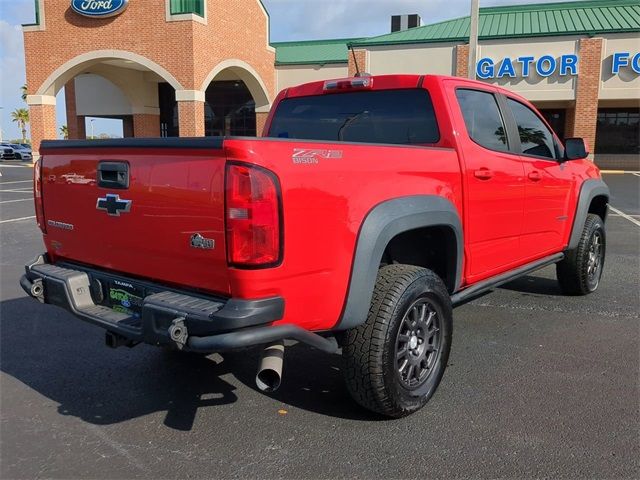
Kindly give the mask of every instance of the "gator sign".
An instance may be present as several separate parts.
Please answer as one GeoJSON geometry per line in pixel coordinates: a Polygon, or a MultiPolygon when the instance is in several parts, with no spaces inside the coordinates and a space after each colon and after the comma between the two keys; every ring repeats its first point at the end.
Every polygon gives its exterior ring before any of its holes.
{"type": "Polygon", "coordinates": [[[94,18],[103,18],[117,15],[123,12],[126,8],[128,4],[128,0],[72,0],[71,4],[71,8],[77,13],[84,16],[94,18]]]}

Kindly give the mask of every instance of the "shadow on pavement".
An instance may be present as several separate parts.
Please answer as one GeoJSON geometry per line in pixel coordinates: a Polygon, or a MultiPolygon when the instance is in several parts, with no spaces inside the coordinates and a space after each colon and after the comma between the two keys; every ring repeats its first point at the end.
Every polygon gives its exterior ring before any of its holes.
{"type": "MultiPolygon", "coordinates": [[[[166,410],[165,425],[174,429],[187,431],[192,429],[198,409],[242,402],[242,395],[255,398],[255,394],[247,390],[238,398],[236,387],[221,377],[229,373],[249,388],[257,390],[254,383],[260,352],[255,349],[208,357],[180,352],[173,352],[143,345],[130,349],[124,348],[113,350],[105,347],[102,333],[60,309],[42,305],[26,297],[0,302],[0,370],[59,404],[59,413],[77,417],[94,424],[112,424],[166,410]]],[[[303,346],[295,345],[288,348],[285,357],[283,386],[271,397],[294,407],[330,416],[364,420],[377,419],[353,403],[348,395],[339,370],[340,357],[327,355],[303,346]]],[[[16,393],[16,389],[4,389],[2,398],[16,393]]],[[[261,397],[267,407],[274,402],[266,397],[261,397]]]]}
{"type": "Polygon", "coordinates": [[[501,289],[528,294],[554,296],[564,296],[557,281],[554,277],[553,279],[529,275],[517,279],[499,287],[501,289]]]}

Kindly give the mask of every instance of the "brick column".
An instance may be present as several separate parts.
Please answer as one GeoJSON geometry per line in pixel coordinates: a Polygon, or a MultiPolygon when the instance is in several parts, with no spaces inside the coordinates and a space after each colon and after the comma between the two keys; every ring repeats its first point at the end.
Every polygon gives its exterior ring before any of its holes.
{"type": "Polygon", "coordinates": [[[155,114],[133,114],[133,136],[140,138],[143,137],[160,137],[160,116],[155,114]]]}
{"type": "Polygon", "coordinates": [[[176,90],[176,100],[178,104],[179,126],[179,133],[180,137],[201,137],[205,136],[204,105],[205,99],[205,92],[194,90],[176,90]]]}
{"type": "Polygon", "coordinates": [[[54,96],[47,96],[29,95],[26,100],[29,105],[31,140],[35,160],[39,157],[40,142],[43,140],[54,140],[58,138],[56,118],[56,100],[54,96]]]}
{"type": "Polygon", "coordinates": [[[86,139],[86,117],[84,116],[78,116],[77,119],[77,127],[78,139],[86,139]]]}
{"type": "Polygon", "coordinates": [[[456,45],[456,57],[455,76],[467,78],[468,77],[469,61],[469,44],[463,45],[456,45]]]}
{"type": "Polygon", "coordinates": [[[348,72],[349,77],[354,77],[357,71],[356,66],[356,62],[354,61],[354,52],[356,57],[360,73],[368,72],[367,55],[367,50],[355,50],[355,52],[348,51],[348,72]]]}
{"type": "Polygon", "coordinates": [[[204,102],[193,101],[191,102],[178,102],[179,124],[179,133],[180,137],[202,137],[205,135],[204,120],[204,102]]]}
{"type": "Polygon", "coordinates": [[[132,115],[128,115],[124,117],[123,118],[123,137],[126,138],[130,138],[134,137],[134,130],[133,117],[132,115]]]}
{"type": "Polygon", "coordinates": [[[598,102],[601,74],[603,38],[582,38],[579,45],[579,74],[576,80],[576,99],[572,122],[567,120],[568,126],[573,126],[572,131],[567,131],[567,137],[579,137],[584,138],[588,145],[591,153],[591,159],[595,150],[598,102]]]}
{"type": "Polygon", "coordinates": [[[256,112],[256,135],[259,137],[263,136],[263,132],[269,113],[267,112],[256,112]]]}
{"type": "MultiPolygon", "coordinates": [[[[76,103],[75,80],[74,78],[65,84],[65,100],[68,134],[68,139],[81,139],[86,137],[86,135],[81,136],[80,131],[80,120],[77,115],[76,103]]],[[[84,118],[81,119],[84,123],[84,118]]]]}
{"type": "Polygon", "coordinates": [[[565,138],[573,137],[574,128],[575,112],[575,108],[567,108],[565,115],[565,138]]]}

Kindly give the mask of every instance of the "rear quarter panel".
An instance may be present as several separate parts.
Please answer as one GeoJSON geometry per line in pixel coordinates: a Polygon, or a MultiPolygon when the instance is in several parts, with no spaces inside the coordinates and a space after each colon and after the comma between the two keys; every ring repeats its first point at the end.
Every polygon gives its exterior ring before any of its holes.
{"type": "Polygon", "coordinates": [[[284,260],[279,267],[263,270],[231,270],[229,275],[232,295],[244,298],[257,298],[280,295],[285,299],[285,316],[281,323],[294,323],[310,330],[323,330],[332,328],[340,318],[348,289],[358,232],[366,216],[376,205],[391,199],[414,195],[439,195],[449,200],[461,212],[460,168],[456,151],[447,148],[411,147],[267,139],[257,140],[232,139],[225,142],[228,159],[260,165],[276,173],[282,186],[284,221],[284,260]],[[299,149],[340,151],[339,158],[326,158],[317,154],[317,163],[296,163],[294,155],[299,149]]]}

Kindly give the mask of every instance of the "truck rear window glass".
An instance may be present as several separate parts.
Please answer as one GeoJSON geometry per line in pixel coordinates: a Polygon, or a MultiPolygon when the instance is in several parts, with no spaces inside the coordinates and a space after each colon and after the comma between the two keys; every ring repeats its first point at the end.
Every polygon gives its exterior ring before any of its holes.
{"type": "Polygon", "coordinates": [[[272,121],[269,136],[277,138],[288,138],[331,141],[364,142],[369,143],[414,145],[433,144],[438,142],[440,136],[432,102],[427,91],[419,89],[365,91],[290,98],[282,101],[277,108],[272,121]]]}

